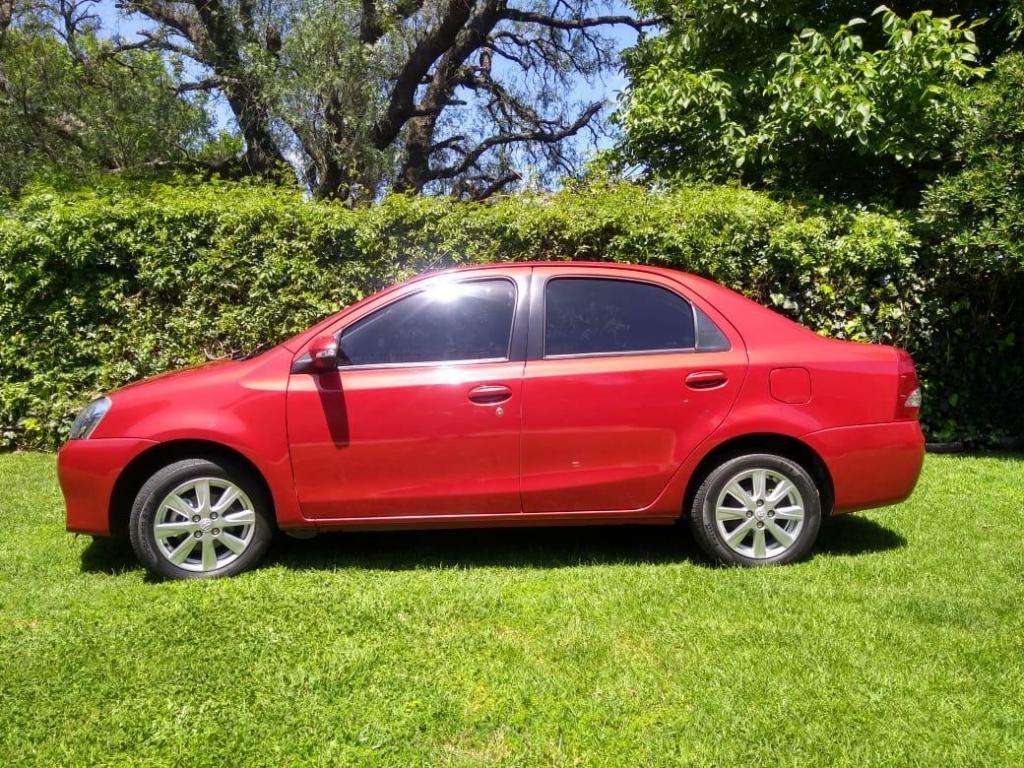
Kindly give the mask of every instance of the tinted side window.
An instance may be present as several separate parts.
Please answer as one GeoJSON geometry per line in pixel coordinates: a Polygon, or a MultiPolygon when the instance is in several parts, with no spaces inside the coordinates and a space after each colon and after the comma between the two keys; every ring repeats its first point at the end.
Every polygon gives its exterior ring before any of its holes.
{"type": "Polygon", "coordinates": [[[545,298],[545,355],[583,354],[695,348],[695,339],[693,313],[689,303],[669,290],[649,284],[622,280],[581,278],[558,278],[547,282],[545,298]]]}
{"type": "Polygon", "coordinates": [[[344,365],[362,365],[506,358],[508,354],[515,306],[515,287],[509,280],[492,279],[441,284],[398,300],[346,328],[341,335],[339,346],[344,365]]]}

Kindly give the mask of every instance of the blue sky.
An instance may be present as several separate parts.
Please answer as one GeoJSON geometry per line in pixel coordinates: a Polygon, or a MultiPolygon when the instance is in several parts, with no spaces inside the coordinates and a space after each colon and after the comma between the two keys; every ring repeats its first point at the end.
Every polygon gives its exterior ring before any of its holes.
{"type": "MultiPolygon", "coordinates": [[[[153,27],[151,23],[144,17],[138,14],[125,15],[118,11],[113,0],[98,0],[97,13],[101,20],[103,33],[109,36],[119,36],[127,41],[135,39],[139,30],[153,27]]],[[[591,102],[603,97],[613,101],[625,85],[625,79],[619,71],[605,73],[599,82],[587,83],[583,77],[577,78],[572,95],[572,99],[583,102],[591,102]]],[[[636,39],[636,32],[627,26],[616,26],[607,28],[605,35],[614,41],[619,50],[632,45],[636,39]]],[[[218,122],[223,126],[233,125],[233,118],[224,100],[218,100],[216,107],[218,122]]],[[[619,0],[612,0],[609,10],[600,12],[623,14],[630,12],[627,5],[619,0]]],[[[609,139],[602,139],[597,146],[607,146],[609,139]]]]}

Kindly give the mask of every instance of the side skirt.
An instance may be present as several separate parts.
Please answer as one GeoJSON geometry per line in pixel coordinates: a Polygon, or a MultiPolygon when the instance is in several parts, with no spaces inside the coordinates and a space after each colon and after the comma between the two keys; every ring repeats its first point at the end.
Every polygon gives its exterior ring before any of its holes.
{"type": "Polygon", "coordinates": [[[315,529],[328,531],[335,530],[430,529],[525,527],[600,525],[672,525],[678,520],[678,516],[651,515],[629,511],[598,512],[491,514],[442,515],[343,518],[316,520],[315,529]]]}

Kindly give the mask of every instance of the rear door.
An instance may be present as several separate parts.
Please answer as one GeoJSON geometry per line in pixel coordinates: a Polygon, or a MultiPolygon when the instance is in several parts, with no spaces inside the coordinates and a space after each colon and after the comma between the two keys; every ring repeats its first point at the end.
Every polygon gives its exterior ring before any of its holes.
{"type": "Polygon", "coordinates": [[[347,358],[329,374],[292,374],[288,395],[288,427],[295,484],[303,515],[322,520],[361,517],[521,513],[518,483],[528,268],[500,273],[492,270],[443,276],[416,284],[349,322],[339,335],[339,354],[347,358]]]}
{"type": "Polygon", "coordinates": [[[639,510],[652,505],[690,451],[719,425],[734,402],[746,370],[746,356],[736,332],[723,331],[711,318],[676,282],[652,272],[617,270],[604,273],[583,267],[536,267],[533,278],[530,341],[524,378],[523,457],[522,495],[524,512],[639,510]]]}

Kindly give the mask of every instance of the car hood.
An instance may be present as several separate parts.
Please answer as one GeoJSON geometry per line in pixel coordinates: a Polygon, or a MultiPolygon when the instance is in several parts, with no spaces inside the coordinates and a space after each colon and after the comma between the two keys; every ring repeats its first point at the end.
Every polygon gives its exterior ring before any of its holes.
{"type": "Polygon", "coordinates": [[[206,378],[213,374],[219,375],[229,373],[234,369],[241,367],[242,361],[223,359],[200,364],[181,369],[172,370],[151,376],[128,384],[111,392],[115,395],[122,392],[134,392],[158,384],[186,385],[206,378]]]}

